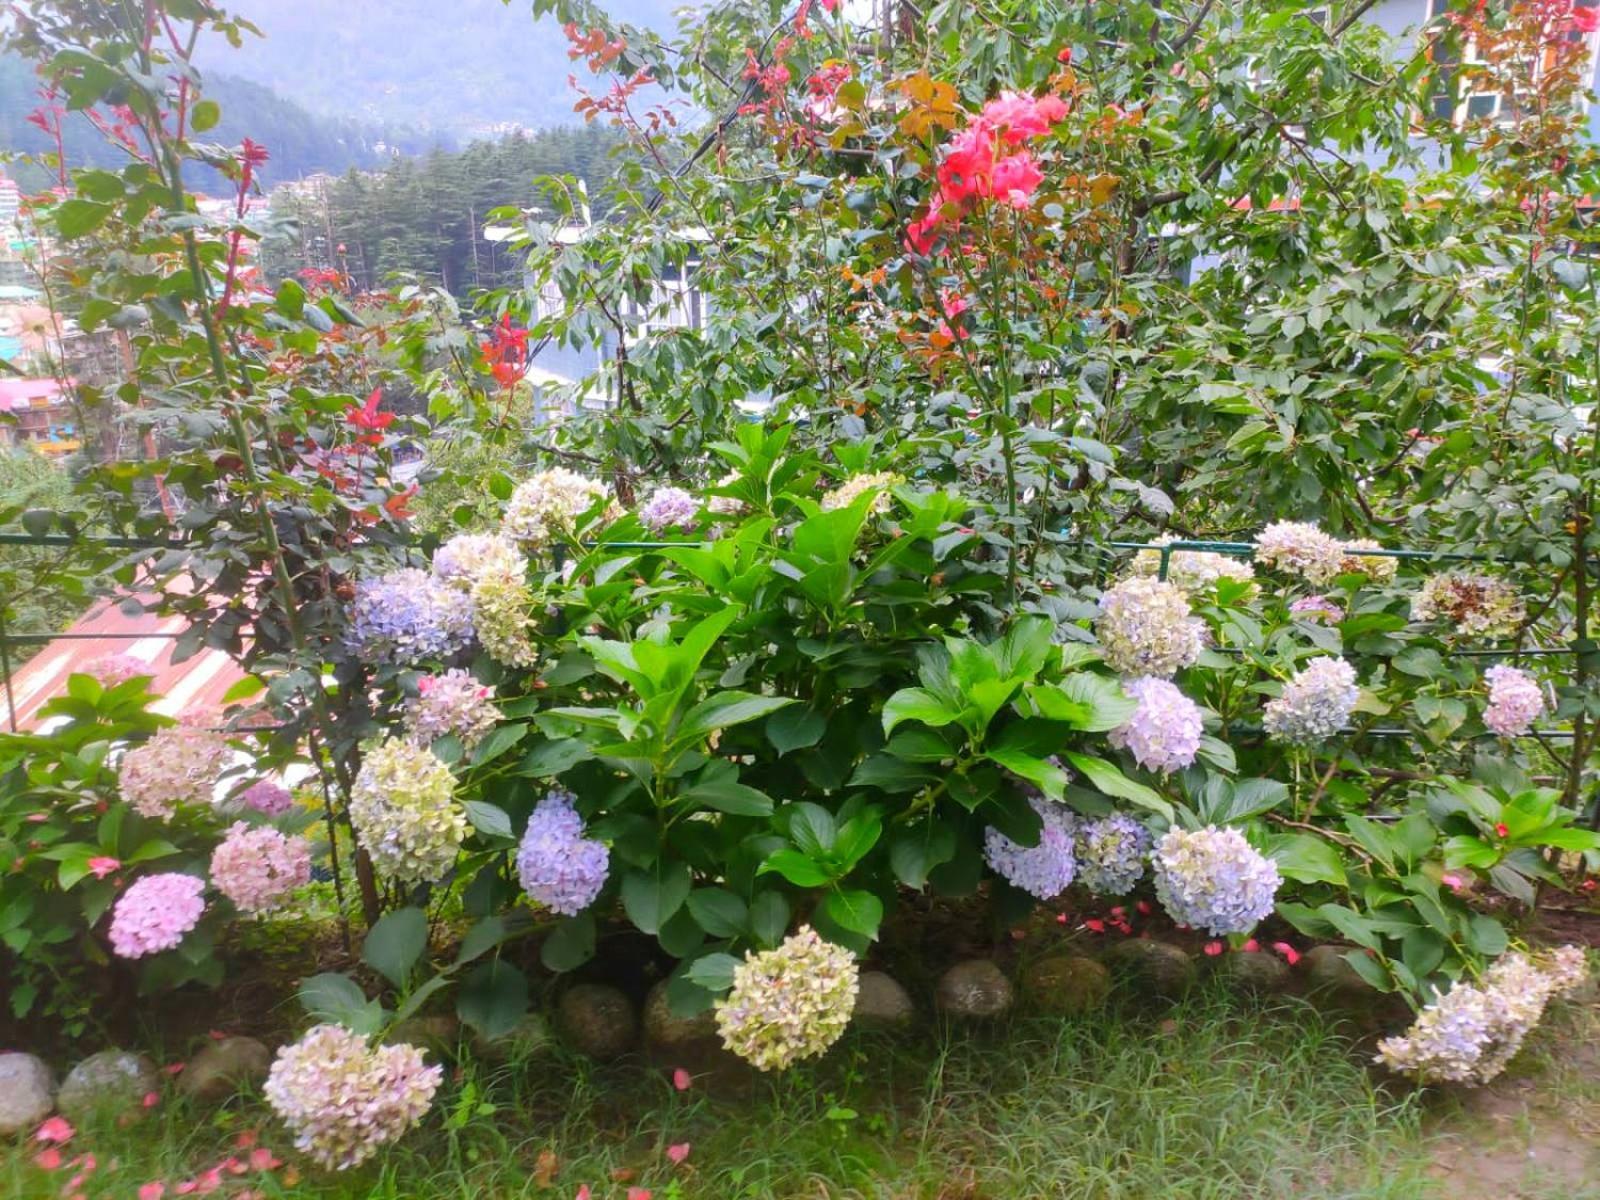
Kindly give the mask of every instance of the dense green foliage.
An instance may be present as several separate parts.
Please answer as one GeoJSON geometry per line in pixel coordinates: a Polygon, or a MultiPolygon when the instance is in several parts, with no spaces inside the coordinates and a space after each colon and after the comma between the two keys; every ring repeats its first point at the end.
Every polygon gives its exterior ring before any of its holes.
{"type": "Polygon", "coordinates": [[[269,272],[282,276],[310,267],[339,267],[361,291],[381,288],[396,273],[435,281],[462,298],[481,290],[519,286],[523,276],[525,255],[488,236],[496,210],[537,207],[546,201],[536,181],[548,176],[580,178],[595,197],[595,216],[603,216],[607,199],[602,187],[615,168],[612,156],[620,140],[606,128],[589,126],[511,135],[494,142],[476,142],[460,153],[437,150],[419,158],[401,158],[376,175],[352,172],[311,194],[277,197],[273,214],[295,221],[295,235],[269,240],[265,248],[269,272]]]}

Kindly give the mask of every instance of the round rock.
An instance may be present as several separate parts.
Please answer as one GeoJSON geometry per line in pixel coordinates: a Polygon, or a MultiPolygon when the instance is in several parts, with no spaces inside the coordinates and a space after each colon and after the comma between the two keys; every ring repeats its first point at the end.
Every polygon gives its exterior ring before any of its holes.
{"type": "Polygon", "coordinates": [[[91,1055],[72,1069],[62,1083],[57,1099],[58,1107],[64,1115],[75,1120],[97,1115],[139,1114],[142,1110],[145,1095],[159,1091],[160,1079],[154,1064],[145,1056],[119,1050],[108,1050],[91,1055]]]}
{"type": "Polygon", "coordinates": [[[1024,1002],[1035,1011],[1060,1016],[1084,1015],[1102,1008],[1111,990],[1111,974],[1103,964],[1085,957],[1073,955],[1052,955],[1032,963],[1021,975],[1020,988],[1024,1002]]]}
{"type": "Polygon", "coordinates": [[[17,1134],[31,1129],[46,1118],[54,1108],[55,1098],[54,1077],[47,1064],[36,1056],[24,1053],[0,1053],[0,1136],[17,1134]]]}
{"type": "Polygon", "coordinates": [[[1302,956],[1300,965],[1313,992],[1330,993],[1341,1000],[1369,1000],[1378,994],[1350,963],[1346,957],[1350,947],[1328,944],[1322,944],[1312,948],[1302,956]]]}
{"type": "Polygon", "coordinates": [[[1193,960],[1189,954],[1175,945],[1150,939],[1136,939],[1120,942],[1107,951],[1106,959],[1114,975],[1147,992],[1165,998],[1175,998],[1183,994],[1192,983],[1194,974],[1193,960]]]}
{"type": "Polygon", "coordinates": [[[1216,963],[1213,974],[1231,990],[1239,993],[1262,994],[1281,992],[1290,985],[1291,975],[1288,966],[1275,955],[1262,952],[1235,952],[1224,955],[1216,963]]]}
{"type": "Polygon", "coordinates": [[[986,959],[976,959],[958,963],[947,970],[938,982],[935,998],[939,1009],[949,1015],[965,1019],[991,1019],[1003,1015],[1012,1005],[1014,993],[1011,982],[995,963],[986,959]]]}
{"type": "Polygon", "coordinates": [[[579,983],[565,992],[558,1005],[557,1026],[563,1038],[574,1050],[596,1059],[610,1059],[625,1053],[633,1044],[637,1035],[637,1023],[632,1004],[625,993],[613,986],[591,983],[579,983]]]}
{"type": "Polygon", "coordinates": [[[507,1062],[532,1058],[549,1050],[554,1044],[548,1021],[542,1014],[530,1012],[524,1015],[512,1030],[498,1038],[489,1039],[474,1031],[472,1044],[475,1055],[487,1062],[507,1062]]]}
{"type": "Polygon", "coordinates": [[[668,996],[668,981],[663,980],[653,987],[646,998],[643,1013],[643,1027],[646,1040],[652,1046],[665,1049],[716,1041],[718,1036],[714,1012],[709,1009],[689,1017],[679,1016],[673,1013],[668,996]]]}
{"type": "Polygon", "coordinates": [[[882,971],[868,971],[860,974],[852,1021],[860,1028],[884,1032],[899,1032],[910,1028],[915,1023],[916,1011],[910,996],[904,987],[892,977],[882,971]]]}
{"type": "Polygon", "coordinates": [[[186,1095],[205,1102],[218,1103],[229,1099],[241,1091],[254,1088],[266,1079],[273,1056],[265,1044],[255,1038],[236,1036],[209,1043],[190,1059],[178,1079],[178,1089],[186,1095]]]}

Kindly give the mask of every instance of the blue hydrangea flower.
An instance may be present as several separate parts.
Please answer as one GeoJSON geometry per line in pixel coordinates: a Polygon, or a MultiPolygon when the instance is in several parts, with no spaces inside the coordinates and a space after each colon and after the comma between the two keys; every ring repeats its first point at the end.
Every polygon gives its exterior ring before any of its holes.
{"type": "Polygon", "coordinates": [[[1203,716],[1198,706],[1169,681],[1150,676],[1123,681],[1123,690],[1139,704],[1129,720],[1108,734],[1108,742],[1120,749],[1127,749],[1142,767],[1167,773],[1187,767],[1195,761],[1203,733],[1203,716]]]}
{"type": "Polygon", "coordinates": [[[1071,884],[1075,875],[1074,846],[1071,814],[1061,806],[1031,797],[1028,801],[1043,823],[1039,844],[1034,847],[1022,847],[991,826],[985,833],[985,857],[991,868],[1010,883],[1042,900],[1054,898],[1071,884]]]}
{"type": "Polygon", "coordinates": [[[406,665],[450,657],[469,646],[474,636],[471,597],[418,568],[404,568],[357,584],[347,642],[352,651],[367,661],[390,661],[406,665]]]}
{"type": "Polygon", "coordinates": [[[596,899],[609,874],[609,851],[599,840],[585,838],[582,819],[574,808],[575,797],[563,791],[553,791],[532,812],[517,854],[516,864],[523,889],[531,898],[562,915],[577,915],[596,899]]]}
{"type": "Polygon", "coordinates": [[[1296,674],[1284,687],[1280,696],[1267,702],[1263,715],[1263,726],[1274,739],[1298,745],[1316,745],[1337,734],[1350,717],[1359,698],[1355,668],[1341,658],[1319,657],[1296,674]]]}
{"type": "Polygon", "coordinates": [[[1076,854],[1080,883],[1096,894],[1118,896],[1128,894],[1142,877],[1152,839],[1146,827],[1134,818],[1121,813],[1113,813],[1103,818],[1078,823],[1076,839],[1076,854]]]}
{"type": "Polygon", "coordinates": [[[1281,879],[1276,864],[1256,851],[1236,829],[1209,826],[1195,831],[1172,828],[1158,841],[1152,858],[1157,896],[1170,916],[1179,924],[1201,929],[1217,936],[1247,932],[1271,912],[1281,879]]]}

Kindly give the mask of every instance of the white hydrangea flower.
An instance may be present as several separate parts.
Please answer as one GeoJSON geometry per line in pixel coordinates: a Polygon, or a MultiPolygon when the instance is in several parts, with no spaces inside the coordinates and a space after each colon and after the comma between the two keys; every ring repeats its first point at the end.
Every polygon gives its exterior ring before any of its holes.
{"type": "Polygon", "coordinates": [[[1314,745],[1327,740],[1343,729],[1360,697],[1354,667],[1342,659],[1320,656],[1298,672],[1284,687],[1280,696],[1266,702],[1262,725],[1273,738],[1296,745],[1314,745]]]}
{"type": "Polygon", "coordinates": [[[839,1039],[851,1019],[858,989],[859,967],[849,950],[823,940],[807,925],[772,950],[748,955],[734,973],[734,983],[728,995],[716,1003],[716,1023],[725,1047],[762,1071],[786,1068],[799,1060],[821,1055],[839,1039]]]}
{"type": "Polygon", "coordinates": [[[1152,855],[1156,893],[1162,905],[1177,923],[1208,931],[1217,936],[1248,932],[1273,911],[1276,892],[1282,881],[1276,865],[1255,850],[1237,829],[1210,826],[1192,831],[1172,828],[1159,840],[1152,855]]]}
{"type": "Polygon", "coordinates": [[[369,854],[379,876],[407,883],[435,881],[448,871],[467,832],[465,809],[455,800],[455,781],[448,767],[429,750],[393,736],[369,748],[351,793],[349,813],[357,838],[369,854]]]}
{"type": "Polygon", "coordinates": [[[1203,625],[1192,615],[1187,597],[1176,585],[1151,578],[1133,577],[1118,583],[1101,595],[1095,629],[1106,661],[1119,675],[1169,677],[1197,660],[1202,649],[1203,625]]]}
{"type": "Polygon", "coordinates": [[[1256,540],[1256,561],[1300,576],[1315,585],[1327,584],[1341,572],[1344,560],[1344,546],[1313,523],[1279,521],[1269,525],[1261,531],[1256,540]]]}

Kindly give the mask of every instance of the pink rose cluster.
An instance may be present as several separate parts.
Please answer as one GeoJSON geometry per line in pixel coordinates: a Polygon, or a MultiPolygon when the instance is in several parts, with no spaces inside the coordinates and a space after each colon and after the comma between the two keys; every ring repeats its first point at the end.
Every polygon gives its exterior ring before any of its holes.
{"type": "Polygon", "coordinates": [[[917,254],[931,254],[943,233],[954,229],[979,200],[992,200],[1017,208],[1028,208],[1044,176],[1027,142],[1045,135],[1069,114],[1067,103],[1054,93],[1035,97],[1007,90],[984,106],[977,118],[953,139],[937,169],[938,186],[926,214],[908,227],[907,243],[917,254]]]}
{"type": "Polygon", "coordinates": [[[290,892],[310,881],[310,846],[304,837],[286,835],[268,826],[253,827],[241,821],[231,827],[213,853],[210,868],[212,884],[242,912],[251,914],[269,911],[279,906],[290,892]]]}
{"type": "Polygon", "coordinates": [[[143,877],[130,886],[118,900],[114,908],[109,933],[113,950],[119,957],[135,959],[175,948],[198,923],[204,911],[204,879],[180,873],[162,873],[143,877]]]}

